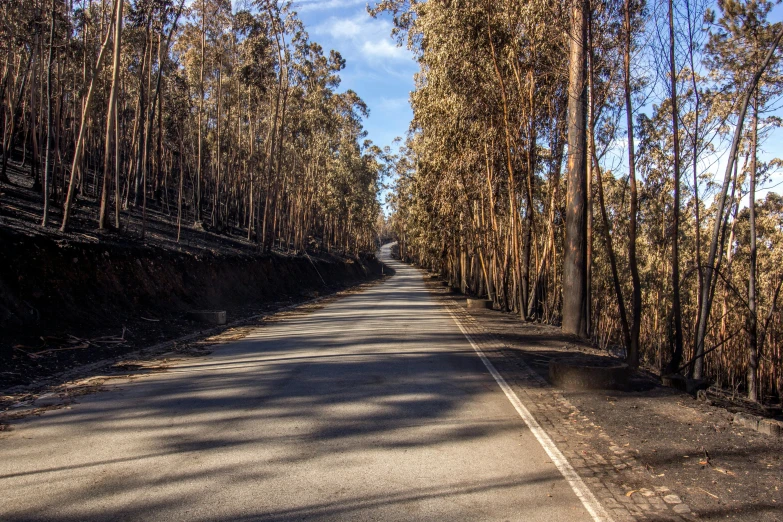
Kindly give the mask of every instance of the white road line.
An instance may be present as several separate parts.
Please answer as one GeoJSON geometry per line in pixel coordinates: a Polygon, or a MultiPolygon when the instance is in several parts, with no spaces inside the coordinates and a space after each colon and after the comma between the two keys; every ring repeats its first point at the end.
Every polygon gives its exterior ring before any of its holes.
{"type": "Polygon", "coordinates": [[[452,310],[448,307],[446,308],[454,321],[516,410],[573,490],[595,522],[613,522],[612,518],[606,511],[544,430],[538,423],[530,412],[522,403],[516,394],[468,333],[452,310]]]}

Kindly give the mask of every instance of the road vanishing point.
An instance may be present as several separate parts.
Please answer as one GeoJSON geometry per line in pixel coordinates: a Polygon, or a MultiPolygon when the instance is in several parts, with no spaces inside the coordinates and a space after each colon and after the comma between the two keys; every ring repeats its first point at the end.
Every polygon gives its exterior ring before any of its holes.
{"type": "Polygon", "coordinates": [[[540,428],[524,418],[525,409],[463,331],[456,317],[429,295],[421,271],[390,259],[387,246],[381,255],[397,274],[363,291],[342,297],[311,313],[291,314],[252,329],[245,338],[218,345],[208,357],[177,360],[164,372],[148,374],[81,398],[69,407],[22,419],[0,441],[0,521],[67,521],[108,520],[181,521],[257,520],[400,521],[404,520],[561,522],[603,520],[601,511],[567,463],[563,463],[540,428]]]}

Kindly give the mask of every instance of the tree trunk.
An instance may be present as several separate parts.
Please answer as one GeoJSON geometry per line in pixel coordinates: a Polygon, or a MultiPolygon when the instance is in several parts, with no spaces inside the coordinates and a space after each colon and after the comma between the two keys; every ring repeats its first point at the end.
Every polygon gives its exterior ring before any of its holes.
{"type": "Polygon", "coordinates": [[[206,0],[202,0],[201,25],[201,44],[200,61],[199,84],[200,93],[198,115],[198,134],[196,175],[195,198],[195,212],[194,223],[197,227],[201,226],[201,185],[203,157],[203,123],[204,101],[205,96],[204,85],[205,52],[206,40],[206,0]]]}
{"type": "Polygon", "coordinates": [[[756,72],[747,87],[741,105],[725,172],[723,184],[717,198],[717,210],[711,238],[710,249],[705,270],[696,342],[696,349],[693,374],[694,378],[701,379],[704,374],[704,360],[705,342],[709,317],[711,310],[713,281],[718,248],[729,186],[742,134],[742,130],[749,103],[756,90],[761,77],[770,64],[777,48],[783,36],[783,27],[781,27],[775,37],[762,64],[756,72]]]}
{"type": "Polygon", "coordinates": [[[54,45],[53,41],[54,35],[56,8],[56,0],[51,0],[51,13],[49,41],[49,50],[47,60],[46,99],[47,107],[46,142],[43,181],[43,212],[41,226],[46,227],[48,223],[49,199],[50,175],[50,163],[52,143],[52,65],[54,45]]]}
{"type": "Polygon", "coordinates": [[[586,144],[585,123],[586,91],[585,78],[586,0],[572,0],[571,19],[569,68],[568,153],[568,176],[566,220],[566,238],[563,277],[563,331],[586,339],[588,334],[587,302],[589,298],[587,294],[586,237],[587,214],[586,197],[586,144]]]}
{"type": "Polygon", "coordinates": [[[673,143],[673,182],[674,190],[672,236],[672,285],[673,347],[672,359],[668,370],[673,371],[678,368],[683,356],[683,343],[679,264],[679,232],[680,210],[680,156],[679,123],[677,88],[677,80],[675,60],[675,37],[673,13],[673,0],[669,0],[669,56],[671,95],[673,143]]]}
{"type": "Polygon", "coordinates": [[[756,284],[757,260],[756,215],[755,207],[757,158],[758,128],[759,98],[757,93],[754,98],[751,137],[750,179],[749,184],[749,228],[750,242],[748,282],[748,311],[747,326],[749,353],[747,383],[748,400],[758,401],[758,385],[757,381],[759,364],[756,284]]]}
{"type": "MultiPolygon", "coordinates": [[[[628,253],[629,265],[632,281],[632,307],[629,343],[627,355],[627,361],[630,366],[636,368],[639,363],[639,341],[641,324],[642,306],[641,286],[638,268],[636,244],[637,240],[637,225],[638,203],[633,117],[630,69],[631,39],[631,29],[630,0],[625,0],[625,37],[624,60],[624,88],[626,115],[628,150],[630,194],[628,253]]],[[[678,216],[678,210],[674,211],[678,216]]],[[[675,144],[677,139],[675,135],[675,144]]]]}
{"type": "Polygon", "coordinates": [[[99,229],[102,230],[106,228],[106,215],[108,207],[108,198],[111,158],[111,140],[113,136],[116,123],[117,107],[117,98],[119,87],[120,62],[121,54],[121,45],[123,6],[124,2],[120,0],[119,5],[116,11],[113,62],[112,81],[107,116],[107,122],[105,138],[105,149],[103,175],[103,179],[99,215],[99,229]]]}

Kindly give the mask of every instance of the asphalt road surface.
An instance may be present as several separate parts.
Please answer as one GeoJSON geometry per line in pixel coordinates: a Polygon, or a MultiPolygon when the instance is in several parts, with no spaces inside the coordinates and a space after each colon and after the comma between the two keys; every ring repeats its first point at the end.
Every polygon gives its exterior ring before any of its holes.
{"type": "Polygon", "coordinates": [[[181,361],[166,372],[145,376],[110,390],[79,398],[78,404],[18,422],[0,441],[0,520],[191,520],[432,520],[455,521],[504,520],[568,522],[593,519],[447,312],[429,297],[419,270],[390,261],[398,273],[382,284],[338,300],[313,313],[286,318],[255,329],[247,338],[218,347],[209,357],[181,361]]]}

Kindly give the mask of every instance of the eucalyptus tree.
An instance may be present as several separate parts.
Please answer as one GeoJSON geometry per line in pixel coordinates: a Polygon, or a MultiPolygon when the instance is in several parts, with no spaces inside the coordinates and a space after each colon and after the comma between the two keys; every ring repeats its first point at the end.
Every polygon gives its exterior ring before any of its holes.
{"type": "Polygon", "coordinates": [[[763,357],[759,345],[775,339],[779,277],[754,270],[751,252],[767,266],[769,257],[751,233],[756,204],[742,212],[740,201],[780,164],[756,160],[759,141],[775,127],[777,121],[762,115],[776,100],[778,26],[763,21],[769,2],[730,0],[716,2],[724,17],[719,25],[709,15],[710,0],[668,1],[609,0],[560,4],[525,0],[465,2],[384,0],[369,7],[374,16],[392,15],[396,40],[413,52],[421,67],[411,99],[414,115],[410,137],[394,162],[398,177],[390,203],[401,256],[440,270],[466,292],[488,295],[502,308],[520,313],[529,319],[550,321],[603,346],[621,343],[631,364],[651,364],[663,371],[678,372],[691,365],[695,377],[704,376],[703,357],[709,353],[713,378],[745,372],[742,382],[756,399],[776,386],[778,347],[763,357]],[[724,292],[721,328],[710,328],[709,311],[719,280],[732,291],[724,292]],[[712,170],[731,136],[735,136],[722,184],[716,184],[712,170]],[[742,131],[746,105],[760,110],[747,132],[742,131]],[[736,298],[745,278],[750,281],[745,302],[736,298]],[[749,12],[758,12],[757,32],[750,31],[749,12]],[[721,261],[733,267],[722,274],[721,261]],[[739,351],[740,340],[750,348],[739,351]],[[767,285],[760,291],[759,276],[767,285]]]}
{"type": "Polygon", "coordinates": [[[366,106],[354,92],[338,93],[339,75],[346,63],[338,52],[326,52],[309,38],[290,1],[257,0],[246,4],[246,10],[234,11],[230,0],[139,0],[63,3],[58,0],[10,1],[1,6],[8,18],[3,20],[2,116],[5,120],[3,148],[5,170],[21,147],[22,165],[37,183],[39,176],[38,156],[43,157],[44,226],[51,222],[48,204],[64,188],[66,195],[61,229],[66,230],[75,207],[95,197],[98,228],[108,228],[111,204],[115,207],[114,227],[118,233],[131,233],[122,216],[140,212],[142,240],[146,230],[148,205],[165,218],[175,206],[178,239],[184,221],[219,233],[240,234],[263,247],[301,250],[315,246],[314,240],[325,228],[330,234],[323,242],[348,253],[373,248],[379,205],[376,197],[383,168],[381,150],[366,141],[361,121],[369,115],[366,106]],[[333,195],[340,203],[333,209],[323,202],[333,195]]]}
{"type": "Polygon", "coordinates": [[[587,258],[587,176],[586,110],[587,104],[586,60],[588,9],[587,0],[572,0],[570,8],[569,55],[568,124],[568,185],[566,216],[566,237],[563,276],[563,331],[585,338],[588,336],[589,320],[588,315],[587,258]]]}
{"type": "MultiPolygon", "coordinates": [[[[736,0],[722,0],[717,3],[722,15],[717,22],[708,47],[712,67],[720,74],[741,101],[741,105],[728,165],[732,168],[740,143],[746,110],[750,107],[751,117],[748,155],[750,159],[748,169],[749,187],[748,191],[749,205],[749,256],[747,298],[748,367],[747,374],[748,397],[752,400],[758,399],[757,377],[760,359],[758,330],[756,200],[760,117],[775,95],[779,95],[783,86],[780,68],[781,61],[775,53],[783,34],[783,25],[768,22],[769,15],[776,2],[768,0],[755,0],[751,2],[740,2],[736,0]],[[740,49],[746,58],[741,65],[733,58],[740,49]]],[[[696,342],[696,360],[694,366],[694,376],[699,377],[703,376],[706,328],[714,292],[715,246],[723,241],[719,232],[726,192],[724,188],[720,195],[709,259],[696,342]]],[[[778,119],[770,119],[769,124],[776,125],[778,119]]],[[[710,20],[715,22],[714,13],[710,12],[710,20]]]]}

